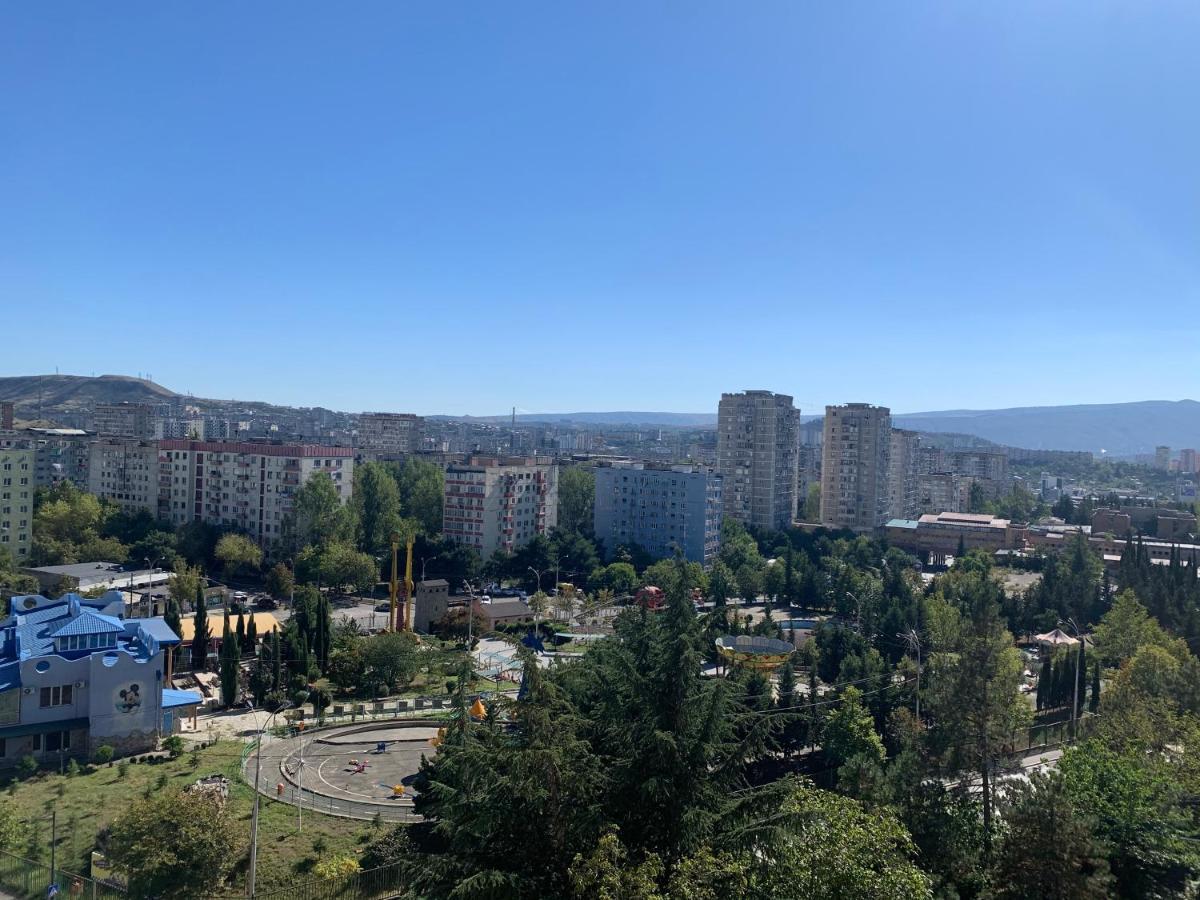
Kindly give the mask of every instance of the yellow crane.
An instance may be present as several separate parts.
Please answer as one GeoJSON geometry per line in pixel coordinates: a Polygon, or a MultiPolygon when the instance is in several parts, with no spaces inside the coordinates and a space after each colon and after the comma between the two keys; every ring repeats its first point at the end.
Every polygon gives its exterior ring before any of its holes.
{"type": "Polygon", "coordinates": [[[404,586],[405,590],[404,605],[398,609],[399,580],[398,575],[398,552],[402,536],[397,532],[392,532],[391,539],[392,562],[389,589],[390,608],[389,615],[389,630],[398,631],[411,631],[413,613],[411,607],[413,596],[412,571],[414,536],[410,533],[405,540],[407,554],[404,586]]]}

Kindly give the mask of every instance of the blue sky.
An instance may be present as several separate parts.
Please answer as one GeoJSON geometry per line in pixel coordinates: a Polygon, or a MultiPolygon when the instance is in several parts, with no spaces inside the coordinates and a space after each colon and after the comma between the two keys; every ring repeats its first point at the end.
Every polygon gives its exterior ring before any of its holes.
{"type": "Polygon", "coordinates": [[[1193,2],[831,3],[768,2],[406,3],[7,3],[0,13],[0,321],[5,339],[0,374],[144,372],[177,391],[305,405],[453,414],[614,409],[713,411],[720,391],[763,387],[793,394],[805,413],[824,403],[868,399],[899,411],[1200,397],[1200,114],[1200,5],[1193,2]]]}

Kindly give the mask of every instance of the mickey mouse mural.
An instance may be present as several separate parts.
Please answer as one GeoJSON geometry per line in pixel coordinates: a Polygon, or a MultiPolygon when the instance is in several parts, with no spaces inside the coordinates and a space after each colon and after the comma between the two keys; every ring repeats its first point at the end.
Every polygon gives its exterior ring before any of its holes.
{"type": "Polygon", "coordinates": [[[116,706],[117,711],[123,713],[133,713],[140,709],[142,702],[140,694],[140,685],[137,683],[131,683],[128,687],[119,691],[116,706]]]}

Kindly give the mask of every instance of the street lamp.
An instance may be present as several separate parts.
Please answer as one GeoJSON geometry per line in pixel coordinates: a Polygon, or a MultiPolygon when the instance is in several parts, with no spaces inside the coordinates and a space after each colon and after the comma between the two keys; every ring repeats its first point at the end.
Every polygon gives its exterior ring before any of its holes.
{"type": "Polygon", "coordinates": [[[428,557],[421,557],[421,580],[423,583],[426,579],[426,574],[425,570],[427,561],[438,559],[438,553],[428,557]]]}
{"type": "MultiPolygon", "coordinates": [[[[265,724],[260,730],[256,758],[254,790],[254,802],[252,814],[252,836],[250,852],[248,879],[248,897],[255,898],[256,882],[257,836],[261,789],[261,751],[264,737],[272,718],[295,705],[288,702],[269,715],[265,724]]],[[[252,701],[246,701],[252,712],[255,712],[252,701]]]]}
{"type": "Polygon", "coordinates": [[[542,570],[540,571],[529,565],[528,570],[535,574],[535,576],[537,579],[537,591],[539,592],[542,590],[541,585],[542,570]]]}

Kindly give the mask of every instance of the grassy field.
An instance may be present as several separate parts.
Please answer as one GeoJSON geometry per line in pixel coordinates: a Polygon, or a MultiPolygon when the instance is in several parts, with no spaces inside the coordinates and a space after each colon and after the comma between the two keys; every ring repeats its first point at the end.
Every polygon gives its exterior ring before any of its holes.
{"type": "MultiPolygon", "coordinates": [[[[231,782],[230,802],[241,844],[228,885],[229,896],[245,896],[245,878],[248,861],[253,791],[240,780],[238,771],[242,744],[226,740],[199,751],[199,762],[194,768],[190,752],[170,761],[131,764],[123,777],[116,763],[74,776],[47,774],[9,785],[0,802],[10,805],[27,824],[24,836],[6,850],[26,857],[49,861],[52,809],[57,815],[59,867],[86,875],[96,834],[133,802],[152,791],[180,789],[198,777],[216,773],[226,774],[231,782]]],[[[259,810],[258,892],[280,891],[313,877],[311,871],[318,860],[329,855],[356,854],[377,832],[371,823],[305,812],[302,834],[297,832],[297,808],[265,799],[259,810]]]]}

